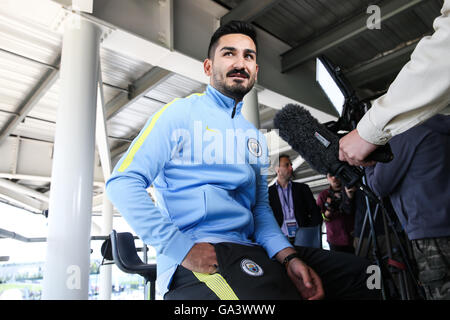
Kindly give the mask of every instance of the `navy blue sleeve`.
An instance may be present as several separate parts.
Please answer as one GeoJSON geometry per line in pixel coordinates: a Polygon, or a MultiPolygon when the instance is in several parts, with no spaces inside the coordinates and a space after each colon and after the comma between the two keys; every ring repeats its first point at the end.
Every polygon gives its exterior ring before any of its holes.
{"type": "Polygon", "coordinates": [[[392,140],[391,138],[390,145],[395,158],[389,163],[378,163],[372,167],[367,167],[365,170],[368,185],[379,197],[386,197],[394,191],[402,180],[407,172],[415,152],[415,146],[408,142],[409,137],[408,133],[394,137],[392,140]]]}

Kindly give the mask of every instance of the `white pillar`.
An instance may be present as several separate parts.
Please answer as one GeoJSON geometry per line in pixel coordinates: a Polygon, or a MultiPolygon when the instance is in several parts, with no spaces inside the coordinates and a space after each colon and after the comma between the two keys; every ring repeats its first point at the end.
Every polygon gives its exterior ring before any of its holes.
{"type": "MultiPolygon", "coordinates": [[[[112,265],[102,265],[100,268],[100,288],[99,286],[100,294],[100,300],[111,300],[112,288],[112,265]]],[[[102,215],[103,219],[102,230],[102,235],[108,235],[112,232],[113,224],[113,206],[107,197],[104,191],[103,204],[102,215]]]]}
{"type": "Polygon", "coordinates": [[[258,104],[258,100],[257,91],[255,87],[253,89],[244,96],[243,102],[243,106],[241,112],[245,119],[252,123],[258,130],[260,127],[259,109],[258,104]]]}
{"type": "Polygon", "coordinates": [[[101,31],[98,26],[77,16],[68,18],[65,27],[62,51],[60,97],[56,127],[49,210],[49,228],[47,240],[47,252],[43,284],[43,299],[52,299],[75,300],[88,299],[90,259],[90,241],[95,135],[99,49],[101,31]]]}

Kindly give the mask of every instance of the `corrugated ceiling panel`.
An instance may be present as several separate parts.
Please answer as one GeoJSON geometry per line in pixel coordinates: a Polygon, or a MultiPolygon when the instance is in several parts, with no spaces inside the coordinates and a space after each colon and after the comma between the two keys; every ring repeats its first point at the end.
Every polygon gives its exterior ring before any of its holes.
{"type": "Polygon", "coordinates": [[[118,114],[108,121],[108,132],[109,136],[127,138],[133,138],[135,137],[151,115],[158,111],[164,104],[156,102],[152,100],[144,98],[142,98],[137,101],[118,114]]]}
{"type": "Polygon", "coordinates": [[[54,135],[56,124],[51,122],[39,120],[28,117],[19,124],[14,132],[15,135],[21,136],[48,141],[54,141],[54,135]]]}
{"type": "Polygon", "coordinates": [[[155,113],[165,105],[163,104],[155,101],[144,97],[140,99],[135,103],[129,106],[124,112],[129,112],[132,114],[137,115],[135,116],[142,115],[138,118],[139,123],[137,127],[138,128],[140,129],[145,122],[146,122],[149,117],[155,113]]]}
{"type": "Polygon", "coordinates": [[[100,54],[101,58],[101,62],[103,82],[126,89],[127,89],[128,85],[136,80],[153,67],[153,66],[147,63],[137,61],[114,52],[108,49],[102,48],[100,54]]]}
{"type": "Polygon", "coordinates": [[[286,0],[280,2],[271,9],[255,20],[256,24],[292,46],[301,44],[328,31],[336,25],[353,17],[364,12],[369,4],[376,4],[381,2],[381,0],[376,1],[364,0],[350,0],[338,2],[334,0],[286,0]]]}
{"type": "Polygon", "coordinates": [[[57,112],[58,107],[59,103],[59,96],[60,80],[57,80],[54,84],[43,96],[35,106],[28,114],[31,117],[37,118],[48,121],[56,122],[57,112]]]}
{"type": "MultiPolygon", "coordinates": [[[[42,64],[53,64],[60,53],[61,42],[62,36],[49,28],[48,19],[52,20],[59,12],[59,6],[50,5],[45,8],[40,8],[36,1],[8,1],[0,6],[0,40],[2,52],[0,52],[0,97],[0,109],[18,112],[26,99],[49,69],[42,64]]],[[[11,134],[52,141],[54,133],[55,109],[55,93],[49,90],[21,123],[15,129],[11,134]],[[48,121],[41,121],[37,119],[42,119],[48,121]]],[[[5,122],[0,123],[1,129],[12,120],[12,118],[5,122]]]]}
{"type": "Polygon", "coordinates": [[[45,72],[46,68],[28,62],[4,52],[0,52],[0,84],[1,82],[0,90],[0,94],[2,98],[0,101],[0,109],[11,111],[16,111],[20,104],[25,98],[28,93],[30,87],[36,84],[45,72]]]}
{"type": "MultiPolygon", "coordinates": [[[[26,15],[36,5],[37,1],[25,1],[25,5],[20,6],[24,1],[6,1],[7,4],[0,7],[0,30],[1,48],[49,64],[53,63],[58,56],[62,38],[60,34],[52,31],[43,24],[38,21],[41,11],[36,8],[33,21],[30,15],[26,15]]],[[[53,14],[43,12],[43,15],[53,14]]]]}
{"type": "Polygon", "coordinates": [[[145,124],[147,120],[165,104],[176,98],[185,97],[193,93],[204,91],[204,85],[198,82],[179,75],[173,74],[163,82],[159,84],[143,97],[120,112],[108,121],[108,132],[109,136],[125,138],[134,138],[145,124]]]}
{"type": "Polygon", "coordinates": [[[432,28],[432,24],[435,18],[440,15],[440,11],[442,7],[443,3],[443,0],[433,0],[424,3],[420,5],[413,9],[414,13],[421,19],[422,23],[424,23],[426,27],[430,29],[432,28]]]}
{"type": "Polygon", "coordinates": [[[399,15],[394,19],[390,19],[382,24],[382,29],[384,24],[390,27],[390,28],[398,37],[402,39],[402,41],[406,41],[420,37],[428,31],[426,27],[418,17],[412,12],[409,12],[399,15]]]}
{"type": "Polygon", "coordinates": [[[176,74],[172,74],[167,80],[159,84],[145,96],[167,103],[171,101],[176,98],[185,97],[192,93],[199,92],[203,92],[204,87],[201,83],[176,74]]]}

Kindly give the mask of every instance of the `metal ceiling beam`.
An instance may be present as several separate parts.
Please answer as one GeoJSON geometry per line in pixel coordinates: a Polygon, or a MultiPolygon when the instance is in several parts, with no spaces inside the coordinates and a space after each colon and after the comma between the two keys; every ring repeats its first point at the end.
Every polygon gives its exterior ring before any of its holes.
{"type": "MultiPolygon", "coordinates": [[[[288,71],[316,57],[324,52],[340,45],[346,41],[359,35],[368,29],[367,20],[369,16],[365,12],[318,37],[315,38],[305,44],[288,51],[286,53],[282,54],[281,67],[283,73],[288,71]]],[[[404,12],[425,1],[426,0],[392,0],[380,6],[381,12],[379,24],[399,14],[404,12]]]]}
{"type": "Polygon", "coordinates": [[[262,129],[272,129],[274,128],[273,119],[268,119],[270,120],[267,120],[263,122],[261,122],[260,127],[262,129]]]}
{"type": "MultiPolygon", "coordinates": [[[[14,174],[7,172],[0,172],[0,178],[7,179],[26,180],[30,181],[45,182],[51,182],[51,176],[36,175],[30,174],[24,174],[18,173],[14,174]]],[[[104,187],[104,182],[102,178],[102,180],[96,179],[98,180],[94,180],[93,185],[95,186],[104,187]]]]}
{"type": "MultiPolygon", "coordinates": [[[[53,155],[53,143],[51,142],[20,138],[20,157],[16,160],[14,155],[18,137],[9,136],[0,147],[0,178],[14,179],[35,181],[50,182],[52,173],[53,155]]],[[[99,161],[98,155],[96,154],[94,170],[94,185],[99,186],[104,186],[104,181],[100,165],[98,165],[99,161]]]]}
{"type": "Polygon", "coordinates": [[[24,242],[45,242],[47,238],[43,237],[39,237],[31,238],[23,236],[14,232],[13,232],[0,228],[0,238],[8,238],[13,239],[24,242]]]}
{"type": "Polygon", "coordinates": [[[233,20],[247,21],[249,22],[253,21],[270,9],[275,5],[281,1],[279,0],[246,0],[241,2],[238,6],[222,17],[220,22],[222,26],[223,25],[233,20]]]}
{"type": "MultiPolygon", "coordinates": [[[[0,132],[0,144],[4,143],[6,136],[7,138],[24,119],[41,98],[47,91],[55,83],[58,78],[59,74],[59,70],[55,69],[51,69],[46,71],[44,75],[39,81],[19,107],[18,109],[19,115],[15,116],[15,118],[4,126],[0,132]]],[[[60,64],[61,56],[59,56],[53,64],[58,65],[60,64]]]]}
{"type": "Polygon", "coordinates": [[[101,164],[103,173],[103,176],[105,181],[109,178],[112,171],[110,151],[108,139],[106,119],[105,112],[105,108],[103,86],[101,68],[101,62],[99,62],[98,75],[97,91],[96,122],[96,128],[95,132],[96,138],[96,143],[101,164]]]}
{"type": "Polygon", "coordinates": [[[130,145],[130,143],[125,143],[120,146],[112,150],[111,151],[111,159],[115,159],[117,157],[121,155],[125,152],[126,152],[130,145]]]}
{"type": "Polygon", "coordinates": [[[320,180],[326,179],[326,175],[322,175],[320,174],[318,175],[310,176],[308,177],[294,180],[294,182],[303,183],[308,183],[320,180]]]}
{"type": "Polygon", "coordinates": [[[42,212],[42,210],[48,208],[48,204],[36,199],[27,196],[20,192],[17,192],[10,189],[6,188],[0,186],[0,197],[4,198],[11,202],[19,204],[28,210],[38,213],[42,212]]]}
{"type": "Polygon", "coordinates": [[[44,202],[48,203],[50,198],[46,195],[35,190],[19,184],[10,181],[5,179],[0,179],[0,187],[8,189],[12,191],[14,191],[24,195],[29,196],[44,202]]]}
{"type": "Polygon", "coordinates": [[[174,35],[173,28],[174,30],[173,6],[174,8],[173,0],[160,0],[158,1],[160,16],[160,26],[161,30],[159,32],[159,41],[164,45],[170,50],[173,50],[174,46],[174,35]]]}
{"type": "Polygon", "coordinates": [[[292,148],[290,145],[287,144],[277,149],[273,149],[270,151],[269,152],[269,156],[273,156],[274,155],[284,153],[289,151],[293,149],[292,148]]]}
{"type": "Polygon", "coordinates": [[[105,107],[106,119],[109,120],[116,114],[143,96],[153,88],[166,79],[172,72],[159,67],[153,67],[153,68],[129,86],[130,90],[128,93],[122,92],[108,102],[105,107]]]}
{"type": "Polygon", "coordinates": [[[103,206],[103,204],[104,194],[102,193],[94,196],[93,195],[92,204],[92,210],[99,210],[99,207],[103,206]]]}
{"type": "Polygon", "coordinates": [[[350,81],[356,85],[364,84],[382,77],[388,73],[391,73],[399,70],[409,59],[418,42],[418,40],[397,50],[395,50],[369,62],[358,66],[348,71],[346,75],[350,81]]]}

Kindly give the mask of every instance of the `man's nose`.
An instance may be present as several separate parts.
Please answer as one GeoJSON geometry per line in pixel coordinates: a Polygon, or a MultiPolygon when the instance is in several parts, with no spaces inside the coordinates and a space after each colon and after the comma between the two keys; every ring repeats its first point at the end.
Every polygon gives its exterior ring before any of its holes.
{"type": "Polygon", "coordinates": [[[234,61],[233,67],[236,69],[241,70],[239,69],[244,69],[245,67],[245,60],[244,58],[240,56],[236,56],[235,60],[234,61]]]}

